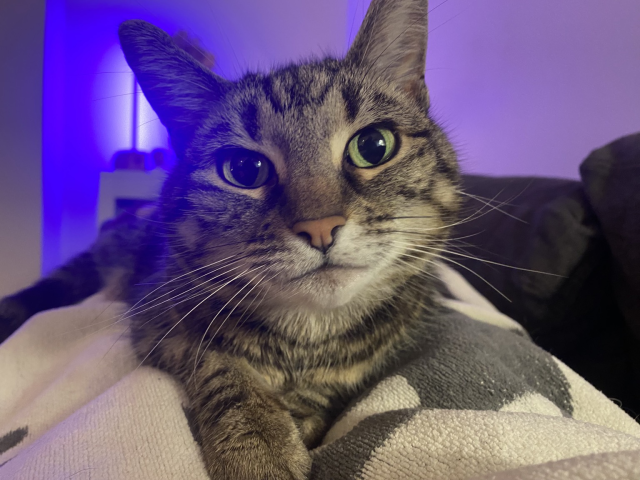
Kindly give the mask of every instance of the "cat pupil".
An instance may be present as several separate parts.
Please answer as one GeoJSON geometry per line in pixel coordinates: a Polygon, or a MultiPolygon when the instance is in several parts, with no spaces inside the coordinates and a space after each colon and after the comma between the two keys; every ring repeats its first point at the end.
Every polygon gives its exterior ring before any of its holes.
{"type": "Polygon", "coordinates": [[[387,148],[386,142],[382,134],[376,129],[368,129],[359,135],[357,143],[359,154],[368,162],[375,165],[381,162],[385,155],[387,148]]]}
{"type": "Polygon", "coordinates": [[[230,161],[229,169],[231,174],[238,183],[245,186],[253,186],[256,184],[262,169],[266,168],[265,164],[261,159],[242,157],[236,157],[230,161]]]}

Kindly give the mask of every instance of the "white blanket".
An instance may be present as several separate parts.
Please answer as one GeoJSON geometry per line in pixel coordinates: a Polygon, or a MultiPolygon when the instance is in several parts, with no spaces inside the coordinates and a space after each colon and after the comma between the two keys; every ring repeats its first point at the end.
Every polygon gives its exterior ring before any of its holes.
{"type": "MultiPolygon", "coordinates": [[[[499,313],[450,269],[442,272],[454,298],[447,301],[452,312],[433,324],[433,336],[424,340],[423,349],[348,408],[329,431],[322,446],[312,451],[314,462],[311,477],[319,479],[543,479],[640,479],[640,425],[558,360],[534,347],[516,324],[499,313]]],[[[141,479],[208,479],[189,426],[189,410],[182,389],[168,374],[138,364],[126,335],[127,321],[117,321],[125,305],[108,303],[99,294],[81,304],[37,314],[0,347],[0,479],[141,479]]]]}

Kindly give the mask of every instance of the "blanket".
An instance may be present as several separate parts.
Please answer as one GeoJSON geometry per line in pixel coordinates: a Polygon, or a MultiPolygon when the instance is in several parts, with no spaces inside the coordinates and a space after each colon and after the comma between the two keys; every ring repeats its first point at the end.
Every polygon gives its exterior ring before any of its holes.
{"type": "MultiPolygon", "coordinates": [[[[450,293],[445,301],[447,312],[431,321],[425,338],[416,339],[416,348],[379,382],[355,401],[337,419],[319,447],[313,450],[312,479],[569,479],[640,479],[640,425],[556,358],[535,346],[519,325],[496,310],[458,274],[442,266],[441,275],[450,293]]],[[[127,336],[127,322],[120,317],[126,306],[107,301],[99,294],[78,305],[44,312],[33,317],[0,347],[0,479],[195,479],[208,479],[190,425],[191,412],[181,386],[163,372],[139,365],[127,336]]]]}

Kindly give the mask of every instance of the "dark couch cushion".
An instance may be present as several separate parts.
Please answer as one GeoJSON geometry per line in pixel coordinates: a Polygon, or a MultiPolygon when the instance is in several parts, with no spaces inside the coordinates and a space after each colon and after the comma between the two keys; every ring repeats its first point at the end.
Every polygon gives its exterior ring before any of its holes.
{"type": "Polygon", "coordinates": [[[599,219],[602,231],[612,252],[612,266],[607,279],[613,287],[617,303],[624,317],[629,333],[626,346],[632,362],[634,377],[629,381],[635,389],[636,395],[640,397],[640,134],[635,134],[620,139],[594,151],[581,165],[580,172],[589,204],[599,219]]]}

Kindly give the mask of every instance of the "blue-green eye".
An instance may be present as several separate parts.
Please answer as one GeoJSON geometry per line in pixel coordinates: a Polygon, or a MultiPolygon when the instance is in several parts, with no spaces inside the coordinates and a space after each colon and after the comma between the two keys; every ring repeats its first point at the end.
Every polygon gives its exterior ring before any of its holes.
{"type": "Polygon", "coordinates": [[[226,149],[219,154],[219,173],[222,178],[229,183],[237,187],[242,188],[254,189],[262,186],[269,181],[272,175],[272,163],[263,155],[253,151],[242,149],[226,149]]]}
{"type": "Polygon", "coordinates": [[[349,141],[346,153],[348,158],[353,165],[360,168],[372,168],[381,165],[391,159],[396,152],[396,139],[394,133],[388,129],[377,127],[367,127],[359,132],[349,141]]]}

